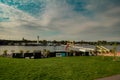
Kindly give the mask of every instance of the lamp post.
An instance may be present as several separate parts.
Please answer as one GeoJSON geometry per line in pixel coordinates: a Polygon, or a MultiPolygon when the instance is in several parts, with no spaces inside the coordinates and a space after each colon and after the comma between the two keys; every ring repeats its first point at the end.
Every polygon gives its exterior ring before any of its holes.
{"type": "Polygon", "coordinates": [[[39,44],[39,36],[37,36],[37,44],[39,44]]]}

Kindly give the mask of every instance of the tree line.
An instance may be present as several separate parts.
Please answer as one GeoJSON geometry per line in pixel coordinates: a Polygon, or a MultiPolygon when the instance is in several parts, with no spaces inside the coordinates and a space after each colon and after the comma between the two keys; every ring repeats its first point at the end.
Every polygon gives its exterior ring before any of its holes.
{"type": "MultiPolygon", "coordinates": [[[[48,45],[52,45],[50,46],[57,45],[65,45],[69,42],[73,42],[75,44],[82,44],[80,45],[84,44],[95,45],[112,45],[116,43],[118,45],[120,45],[120,42],[111,41],[111,42],[106,41],[102,40],[104,41],[97,40],[99,41],[82,41],[84,40],[78,41],[71,41],[63,40],[59,41],[55,40],[51,41],[45,40],[39,40],[39,45],[47,46],[48,45]]],[[[37,44],[37,40],[25,40],[27,39],[19,40],[4,40],[0,39],[0,45],[33,45],[37,44]]]]}

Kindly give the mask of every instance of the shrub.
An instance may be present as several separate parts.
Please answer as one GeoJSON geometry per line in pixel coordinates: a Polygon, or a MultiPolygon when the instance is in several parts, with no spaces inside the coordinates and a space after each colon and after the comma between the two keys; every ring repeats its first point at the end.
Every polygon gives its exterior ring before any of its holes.
{"type": "Polygon", "coordinates": [[[25,51],[21,50],[20,49],[20,53],[23,53],[25,51]]]}
{"type": "Polygon", "coordinates": [[[3,52],[3,56],[6,57],[7,55],[8,50],[4,50],[3,52]]]}

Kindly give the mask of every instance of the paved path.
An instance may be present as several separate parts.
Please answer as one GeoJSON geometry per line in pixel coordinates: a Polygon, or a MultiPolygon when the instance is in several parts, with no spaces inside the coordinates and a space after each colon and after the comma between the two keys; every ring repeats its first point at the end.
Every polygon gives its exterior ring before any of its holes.
{"type": "Polygon", "coordinates": [[[95,80],[120,80],[120,73],[119,75],[115,75],[108,77],[97,79],[95,80]]]}

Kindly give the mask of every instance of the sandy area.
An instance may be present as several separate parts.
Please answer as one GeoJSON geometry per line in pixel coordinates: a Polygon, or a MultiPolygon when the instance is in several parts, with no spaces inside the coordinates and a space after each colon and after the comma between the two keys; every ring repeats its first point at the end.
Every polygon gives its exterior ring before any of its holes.
{"type": "MultiPolygon", "coordinates": [[[[114,56],[114,53],[102,53],[104,54],[99,54],[99,56],[103,56],[101,55],[108,56],[114,56]]],[[[116,56],[120,56],[120,51],[119,53],[118,51],[116,56]]]]}

